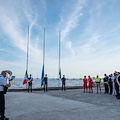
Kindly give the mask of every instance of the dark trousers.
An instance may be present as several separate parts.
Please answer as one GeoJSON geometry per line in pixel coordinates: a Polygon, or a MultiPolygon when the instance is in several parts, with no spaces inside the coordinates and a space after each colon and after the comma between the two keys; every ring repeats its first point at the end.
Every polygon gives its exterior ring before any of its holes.
{"type": "Polygon", "coordinates": [[[4,93],[2,92],[0,92],[0,116],[3,117],[4,117],[5,111],[5,100],[4,93]]]}
{"type": "Polygon", "coordinates": [[[109,93],[109,89],[107,84],[104,84],[105,89],[105,93],[109,94],[107,93],[109,93]]]}
{"type": "Polygon", "coordinates": [[[29,83],[28,81],[28,93],[30,89],[32,93],[32,83],[29,83]]]}
{"type": "Polygon", "coordinates": [[[62,90],[66,91],[64,90],[66,90],[65,87],[65,83],[62,83],[62,90]]]}
{"type": "Polygon", "coordinates": [[[112,93],[112,83],[110,84],[109,85],[110,91],[109,89],[111,95],[112,93]]]}
{"type": "Polygon", "coordinates": [[[49,90],[47,88],[47,84],[44,84],[44,91],[45,91],[49,90]]]}

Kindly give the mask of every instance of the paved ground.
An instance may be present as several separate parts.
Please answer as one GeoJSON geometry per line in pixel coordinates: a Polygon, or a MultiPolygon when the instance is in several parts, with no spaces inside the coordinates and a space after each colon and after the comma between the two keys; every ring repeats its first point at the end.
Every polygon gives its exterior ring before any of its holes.
{"type": "Polygon", "coordinates": [[[41,92],[43,91],[30,93],[24,92],[8,92],[6,95],[6,116],[10,118],[10,120],[108,120],[120,120],[120,100],[116,99],[115,96],[111,95],[103,94],[103,90],[101,94],[96,94],[96,92],[92,93],[83,93],[83,90],[78,89],[80,90],[69,90],[64,92],[59,90],[57,91],[41,92]]]}

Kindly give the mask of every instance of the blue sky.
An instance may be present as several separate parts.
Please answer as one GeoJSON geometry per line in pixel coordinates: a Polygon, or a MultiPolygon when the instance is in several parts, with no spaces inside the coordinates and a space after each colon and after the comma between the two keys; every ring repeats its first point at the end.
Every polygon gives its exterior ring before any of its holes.
{"type": "Polygon", "coordinates": [[[16,77],[24,77],[25,72],[26,68],[26,58],[28,30],[28,25],[30,25],[30,33],[29,56],[29,61],[28,74],[32,73],[33,77],[40,77],[41,75],[43,60],[42,54],[43,50],[43,29],[46,28],[46,43],[45,66],[45,73],[47,73],[49,77],[58,77],[58,50],[59,30],[61,30],[61,67],[62,75],[65,73],[66,77],[77,78],[82,77],[86,75],[96,76],[97,74],[102,78],[104,73],[110,74],[116,71],[120,71],[119,67],[120,61],[120,26],[120,0],[6,0],[0,0],[0,71],[7,69],[11,70],[16,77]]]}

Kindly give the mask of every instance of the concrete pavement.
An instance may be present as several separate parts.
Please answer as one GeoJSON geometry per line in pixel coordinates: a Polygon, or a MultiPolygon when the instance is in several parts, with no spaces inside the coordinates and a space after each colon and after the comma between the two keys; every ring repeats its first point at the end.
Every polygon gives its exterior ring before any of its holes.
{"type": "Polygon", "coordinates": [[[116,97],[112,95],[107,94],[102,93],[104,92],[103,90],[101,94],[97,94],[95,89],[93,93],[83,93],[83,89],[78,89],[76,90],[69,90],[65,91],[65,92],[60,90],[44,92],[42,91],[33,91],[33,93],[21,92],[8,92],[6,95],[6,117],[8,117],[12,120],[107,120],[105,119],[112,120],[119,120],[120,118],[120,100],[116,99],[116,97]]]}

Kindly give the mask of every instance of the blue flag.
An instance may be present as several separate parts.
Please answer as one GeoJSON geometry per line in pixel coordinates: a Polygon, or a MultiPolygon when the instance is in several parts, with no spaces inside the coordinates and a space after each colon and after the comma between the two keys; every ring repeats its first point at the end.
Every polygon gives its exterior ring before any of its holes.
{"type": "Polygon", "coordinates": [[[61,67],[59,70],[59,79],[61,79],[61,67]]]}
{"type": "Polygon", "coordinates": [[[41,78],[41,88],[43,86],[44,80],[44,65],[43,65],[41,78]]]}

